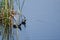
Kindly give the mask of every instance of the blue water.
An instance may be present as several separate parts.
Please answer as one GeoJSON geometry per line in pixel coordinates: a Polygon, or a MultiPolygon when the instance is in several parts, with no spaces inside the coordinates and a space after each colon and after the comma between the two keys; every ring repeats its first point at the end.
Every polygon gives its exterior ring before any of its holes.
{"type": "Polygon", "coordinates": [[[27,30],[28,28],[27,32],[28,31],[27,33],[29,34],[29,40],[60,40],[60,0],[27,0],[23,9],[23,14],[26,15],[27,19],[27,30]]]}
{"type": "MultiPolygon", "coordinates": [[[[22,13],[26,16],[27,20],[27,28],[25,29],[22,25],[22,29],[24,30],[20,31],[18,29],[19,33],[19,40],[60,40],[60,0],[26,0],[22,13]]],[[[15,33],[16,33],[16,32],[15,31],[15,33]]]]}

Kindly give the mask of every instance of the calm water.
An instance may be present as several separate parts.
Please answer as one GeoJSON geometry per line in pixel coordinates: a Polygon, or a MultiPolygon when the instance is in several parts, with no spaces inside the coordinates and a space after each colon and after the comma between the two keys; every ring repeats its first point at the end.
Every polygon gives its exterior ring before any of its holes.
{"type": "MultiPolygon", "coordinates": [[[[22,29],[24,30],[20,31],[18,29],[19,33],[19,40],[60,40],[60,0],[26,0],[23,10],[23,12],[22,13],[26,16],[27,20],[27,28],[25,29],[22,25],[22,29]]],[[[17,36],[15,34],[13,35],[17,36]]],[[[17,32],[13,32],[15,33],[17,32]]],[[[14,28],[14,30],[15,30],[15,29],[14,28]]]]}

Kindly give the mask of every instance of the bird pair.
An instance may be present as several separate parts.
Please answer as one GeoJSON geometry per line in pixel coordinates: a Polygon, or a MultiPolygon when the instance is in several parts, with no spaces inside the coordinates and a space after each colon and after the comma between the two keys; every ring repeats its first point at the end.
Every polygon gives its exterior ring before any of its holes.
{"type": "MultiPolygon", "coordinates": [[[[18,26],[18,27],[21,31],[22,30],[21,25],[25,25],[23,26],[26,27],[26,20],[22,21],[18,26]]],[[[17,26],[15,25],[13,25],[13,28],[17,28],[17,26]]]]}

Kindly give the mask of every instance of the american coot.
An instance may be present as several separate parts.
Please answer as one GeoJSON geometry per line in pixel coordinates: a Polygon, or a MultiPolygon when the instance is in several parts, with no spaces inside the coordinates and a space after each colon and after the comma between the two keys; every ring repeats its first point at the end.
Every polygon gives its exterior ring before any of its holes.
{"type": "MultiPolygon", "coordinates": [[[[21,27],[21,25],[18,25],[18,27],[21,31],[22,30],[21,27]]],[[[13,25],[13,28],[17,28],[17,26],[15,25],[13,25]]]]}
{"type": "Polygon", "coordinates": [[[24,20],[24,22],[23,20],[21,24],[23,24],[25,28],[26,26],[26,20],[24,20]]]}

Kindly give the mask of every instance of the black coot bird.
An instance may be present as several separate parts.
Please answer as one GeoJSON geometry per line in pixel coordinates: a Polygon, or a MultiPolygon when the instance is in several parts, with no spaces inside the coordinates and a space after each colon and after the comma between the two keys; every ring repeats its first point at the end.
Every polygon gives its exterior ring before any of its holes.
{"type": "MultiPolygon", "coordinates": [[[[21,25],[18,25],[18,27],[21,31],[22,30],[21,27],[21,25]]],[[[15,25],[13,25],[13,28],[17,28],[17,26],[15,25]]]]}

